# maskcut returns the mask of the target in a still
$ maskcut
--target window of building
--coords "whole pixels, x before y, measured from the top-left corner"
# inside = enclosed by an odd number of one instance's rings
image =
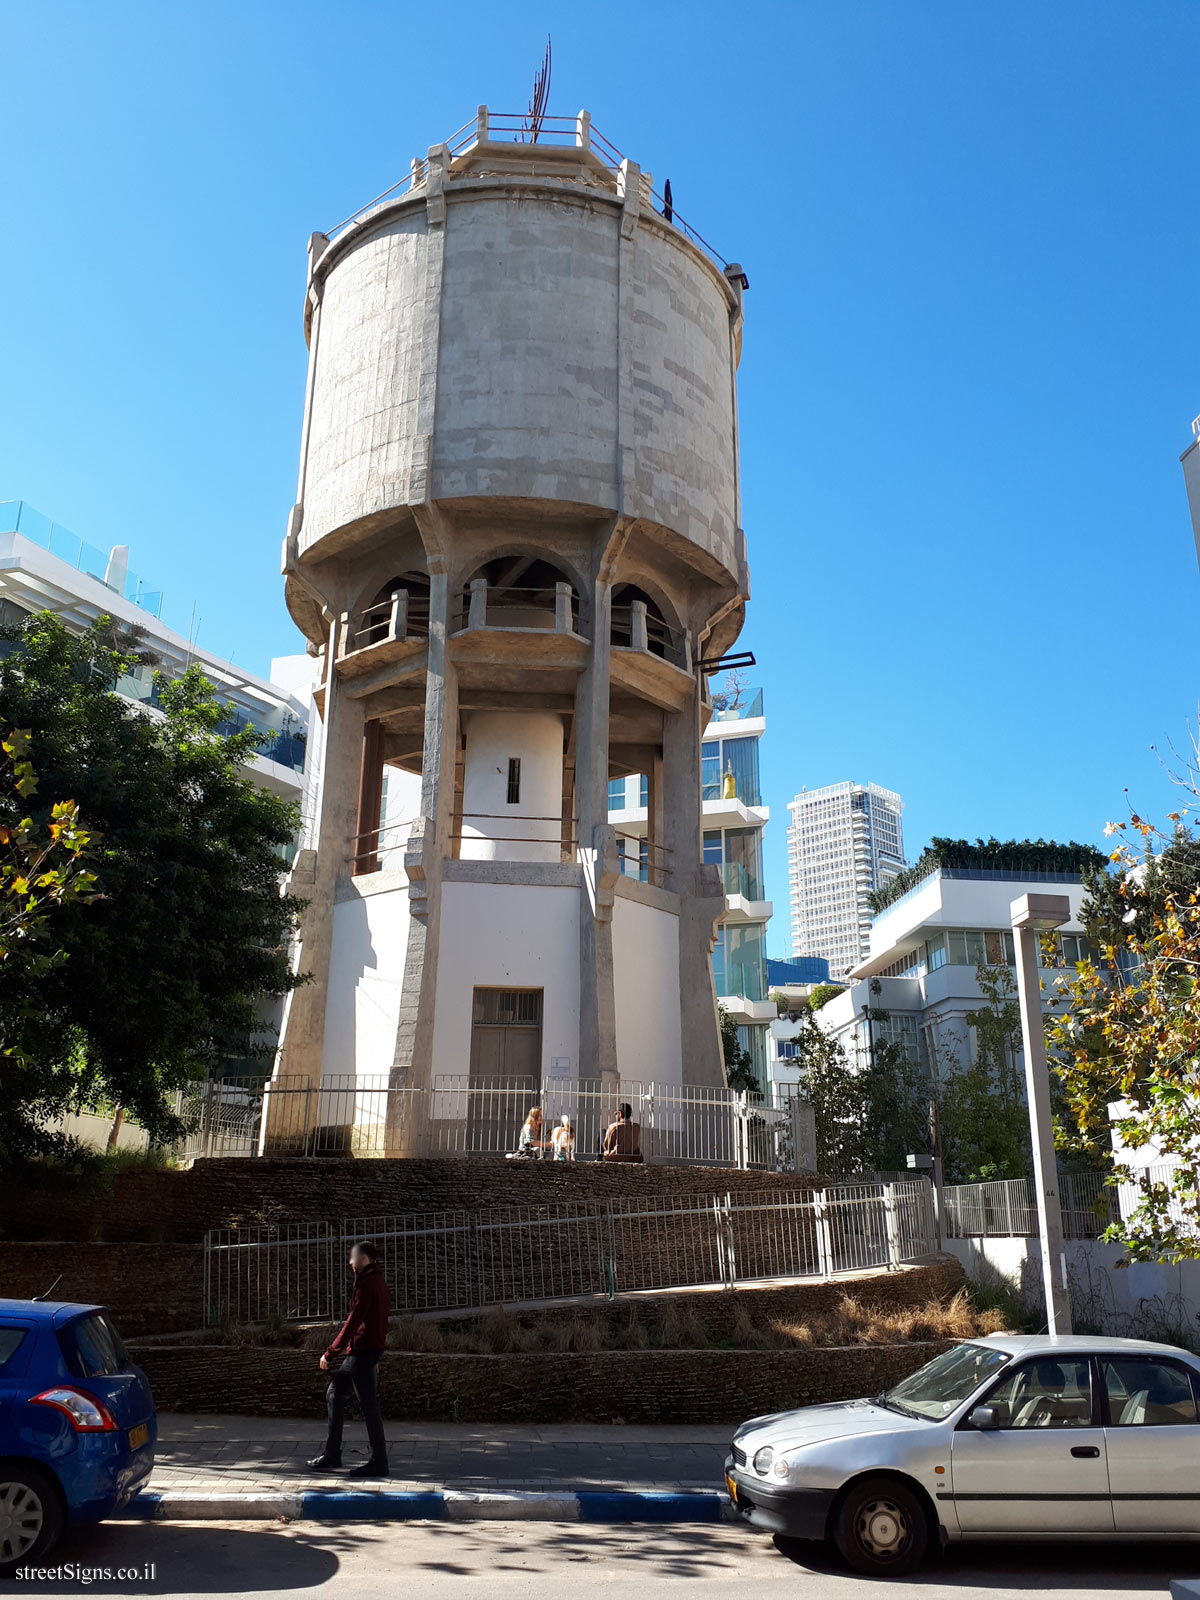
[[[721,741],[721,771],[723,775],[732,773],[736,788],[736,795],[746,806],[757,806],[761,804],[759,781],[758,740],[752,736]]]
[[[609,811],[623,810],[626,806],[626,779],[622,777],[610,780],[608,790],[608,807]]]
[[[1058,938],[1060,952],[1063,960],[1068,965],[1075,965],[1092,957],[1092,949],[1086,938],[1082,935],[1060,934]]]
[[[722,831],[718,829],[703,832],[703,861],[708,864],[722,865],[724,859]]]
[[[719,741],[704,741],[701,747],[701,779],[703,800],[715,800],[721,798],[721,749]]]
[[[748,1053],[752,1072],[758,1080],[760,1089],[767,1083],[767,1061],[766,1042],[769,1032],[768,1025],[748,1025],[738,1024],[737,1031],[739,1046]]]
[[[945,935],[940,935],[926,943],[926,958],[927,970],[931,972],[947,964],[948,960]]]
[[[519,803],[520,799],[520,789],[521,765],[520,758],[509,758],[508,765],[507,790],[507,803],[511,805]]]
[[[761,830],[756,828],[725,829],[724,846],[724,860],[736,868],[736,872],[726,876],[737,878],[736,888],[727,885],[731,892],[737,892],[752,900],[760,900],[762,896]]]
[[[956,965],[1012,965],[1016,962],[1012,934],[1002,930],[954,930],[945,935],[949,963]]]

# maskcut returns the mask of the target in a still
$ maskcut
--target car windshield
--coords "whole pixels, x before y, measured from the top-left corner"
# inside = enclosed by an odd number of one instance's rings
[[[879,1398],[880,1403],[926,1420],[943,1420],[987,1379],[1010,1359],[1007,1353],[988,1346],[967,1343],[959,1345],[939,1355]]]

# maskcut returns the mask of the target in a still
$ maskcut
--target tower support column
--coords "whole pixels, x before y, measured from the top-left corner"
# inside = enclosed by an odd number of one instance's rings
[[[575,789],[577,859],[581,866],[579,1077],[613,1083],[617,1080],[616,1013],[612,934],[613,888],[616,866],[615,840],[608,819],[611,588],[603,574],[593,584],[592,641],[588,662],[579,679],[576,694]]]
[[[719,870],[702,862],[702,834],[703,814],[700,782],[701,700],[698,677],[692,702],[681,711],[664,713],[661,811],[667,883],[680,897],[679,945],[682,1070],[684,1084],[715,1088],[724,1085],[724,1067],[720,1049],[716,996],[711,961],[716,924],[726,905]]]
[[[434,1028],[440,941],[443,864],[451,850],[459,714],[457,673],[446,649],[451,598],[444,560],[430,560],[430,619],[427,668],[421,810],[408,839],[404,862],[409,881],[409,932],[395,1047],[390,1079],[392,1107],[386,1140],[388,1155],[423,1155],[429,1153]]]
[[[341,694],[335,664],[347,618],[332,618],[328,635],[323,715],[320,724],[320,778],[316,811],[312,821],[312,845],[298,857],[288,888],[305,899],[295,957],[297,969],[309,975],[309,981],[288,995],[281,1032],[282,1043],[272,1076],[298,1089],[318,1089],[321,1084],[336,884],[349,872],[359,814],[359,790],[364,754],[364,720],[362,702]],[[289,1137],[296,1120],[287,1094],[272,1095],[264,1139]]]

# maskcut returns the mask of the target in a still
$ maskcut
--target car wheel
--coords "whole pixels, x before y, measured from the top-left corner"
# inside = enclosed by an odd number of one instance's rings
[[[36,1466],[23,1463],[0,1464],[0,1577],[10,1578],[18,1567],[34,1562],[48,1551],[61,1535],[64,1520],[60,1497],[52,1478]]]
[[[915,1492],[891,1478],[874,1478],[851,1486],[835,1515],[833,1535],[836,1546],[849,1565],[859,1573],[876,1576],[901,1575],[914,1571],[924,1559],[930,1534],[925,1507]]]

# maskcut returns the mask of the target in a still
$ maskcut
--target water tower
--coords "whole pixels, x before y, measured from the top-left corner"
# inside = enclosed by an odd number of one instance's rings
[[[705,669],[731,648],[742,622],[749,581],[739,511],[736,385],[746,280],[665,208],[650,177],[592,129],[588,114],[544,121],[537,135],[484,107],[456,137],[432,147],[398,189],[310,245],[305,321],[309,355],[298,492],[284,548],[287,605],[320,662],[309,828],[293,885],[307,899],[298,960],[312,978],[289,1001],[277,1071],[294,1083],[379,1082],[419,1092],[388,1145],[398,1153],[428,1151],[435,1093],[452,1080],[721,1086],[724,1081],[709,952],[724,901],[718,871],[701,860],[700,735],[708,716]],[[631,855],[608,826],[609,780],[646,774],[647,838]]]

